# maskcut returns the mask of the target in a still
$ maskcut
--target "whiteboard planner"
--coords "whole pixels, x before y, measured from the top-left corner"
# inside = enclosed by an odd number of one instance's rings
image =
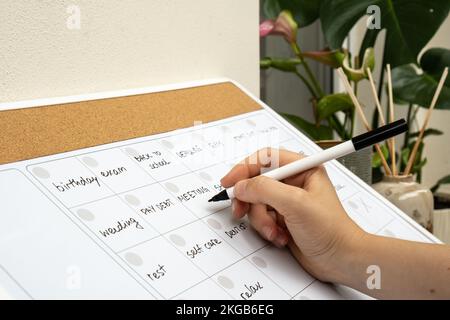
[[[261,110],[170,132],[8,164],[0,166],[0,297],[22,299],[239,299],[368,299],[365,295],[345,287],[321,283],[305,272],[287,250],[275,248],[257,235],[246,219],[233,220],[229,202],[208,203],[208,199],[222,189],[219,180],[239,160],[263,147],[282,148],[307,155],[319,152],[320,148],[265,105]],[[354,221],[367,231],[376,234],[425,242],[436,242],[435,238],[386,201],[336,161],[326,163],[326,169],[347,212]]]

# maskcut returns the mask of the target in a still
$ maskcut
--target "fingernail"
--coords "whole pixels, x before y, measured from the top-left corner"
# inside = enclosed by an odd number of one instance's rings
[[[232,214],[235,215],[235,202],[234,198],[231,202],[231,204]]]
[[[275,239],[274,241],[275,245],[279,247],[283,247],[287,244],[288,240],[287,236],[283,233],[279,233]]]
[[[263,227],[262,232],[264,236],[267,240],[272,241],[273,239],[274,234],[273,229],[272,227]]]

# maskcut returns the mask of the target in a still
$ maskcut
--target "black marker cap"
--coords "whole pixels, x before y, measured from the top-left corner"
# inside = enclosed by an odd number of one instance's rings
[[[402,133],[406,132],[408,129],[408,125],[405,119],[401,119],[363,134],[355,137],[351,139],[354,146],[355,150],[360,150],[378,143]]]

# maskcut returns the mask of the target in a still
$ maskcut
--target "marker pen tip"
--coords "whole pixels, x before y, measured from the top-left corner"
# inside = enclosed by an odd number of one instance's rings
[[[229,200],[229,198],[226,190],[225,189],[223,190],[214,196],[210,199],[209,198],[208,202],[216,202],[220,201]]]

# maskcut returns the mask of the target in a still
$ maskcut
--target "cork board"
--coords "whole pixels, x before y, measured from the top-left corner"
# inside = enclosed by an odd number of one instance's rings
[[[13,110],[0,111],[0,164],[35,158],[123,140],[145,136],[191,126],[197,121],[209,122],[244,113],[260,109],[259,104],[252,99],[236,86],[230,82],[226,82],[196,87],[160,92],[63,104]]]

